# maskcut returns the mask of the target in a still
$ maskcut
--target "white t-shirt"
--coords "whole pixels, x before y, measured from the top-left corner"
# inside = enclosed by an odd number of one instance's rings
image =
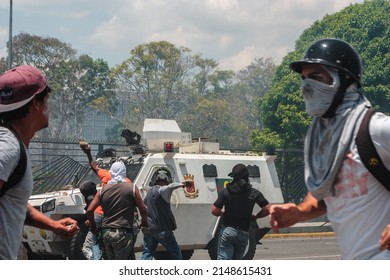
[[[23,226],[26,215],[27,203],[33,188],[33,180],[29,155],[27,149],[26,150],[27,162],[25,174],[24,175],[18,184],[7,190],[4,196],[0,197],[0,259],[12,260],[17,258],[18,251],[21,243]],[[7,181],[13,170],[17,166],[20,156],[20,149],[18,140],[15,137],[7,128],[0,127],[0,179],[5,182]]]
[[[379,242],[381,233],[390,222],[390,191],[387,191],[384,186],[379,183],[365,167],[361,160],[357,150],[356,144],[353,140],[350,150],[337,176],[335,183],[336,195],[324,199],[327,207],[327,215],[335,232],[339,247],[342,259],[390,259],[390,250],[379,251]],[[390,170],[390,117],[377,113],[371,118],[369,130],[376,149],[386,167]]]

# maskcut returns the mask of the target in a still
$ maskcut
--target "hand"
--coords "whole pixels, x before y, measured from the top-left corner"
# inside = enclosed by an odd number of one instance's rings
[[[54,221],[52,230],[55,234],[59,235],[63,238],[65,239],[69,238],[73,236],[80,231],[76,221],[70,218],[65,218],[57,221]]]
[[[194,193],[196,190],[194,182],[194,175],[190,174],[186,174],[185,176],[184,174],[184,179],[185,179],[183,183],[183,188],[185,188],[188,193]]]
[[[274,232],[277,233],[279,232],[279,228],[282,228],[289,227],[297,223],[300,219],[301,214],[296,204],[292,203],[288,203],[286,204],[279,204],[271,205],[269,209],[270,217],[270,225]]]
[[[149,231],[149,226],[147,224],[141,223],[140,226],[142,232],[145,233]]]
[[[380,244],[380,249],[381,251],[386,250],[384,249],[390,250],[390,223],[384,230],[381,235]]]
[[[84,151],[83,152],[87,154],[90,153],[91,149],[89,143],[84,141],[79,141],[80,148]]]

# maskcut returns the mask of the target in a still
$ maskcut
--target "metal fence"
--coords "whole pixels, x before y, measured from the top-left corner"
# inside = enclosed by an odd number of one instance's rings
[[[64,186],[73,184],[87,172],[89,168],[88,159],[81,149],[78,140],[54,139],[44,139],[36,138],[31,141],[29,149],[32,162],[34,181],[34,189],[39,189],[40,193],[47,191],[55,191]],[[293,202],[297,203],[301,202],[307,193],[304,182],[303,168],[303,149],[279,150],[275,151],[276,156],[276,166],[283,195],[285,202]],[[108,143],[96,141],[89,143],[91,147],[91,153],[94,158],[107,149],[114,149],[117,156],[128,156],[131,152],[125,142],[121,143]]]

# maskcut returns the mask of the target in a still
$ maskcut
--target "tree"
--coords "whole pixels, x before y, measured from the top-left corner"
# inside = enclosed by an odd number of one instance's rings
[[[190,49],[183,47],[178,48],[166,41],[162,41],[139,45],[131,51],[131,57],[119,65],[113,70],[113,74],[118,83],[120,99],[128,104],[128,114],[133,121],[143,121],[144,118],[157,118],[174,119],[183,112],[188,105],[189,90],[188,87],[191,83],[192,73],[196,67],[196,56],[190,55]]]
[[[326,37],[343,39],[352,44],[361,55],[363,69],[362,90],[375,107],[386,113],[390,113],[390,81],[387,76],[390,71],[390,54],[389,50],[390,38],[390,2],[383,0],[375,0],[373,1],[366,1],[362,4],[354,4],[332,15],[327,15],[320,21],[316,21],[310,28],[306,29],[297,41],[295,51],[288,54],[277,68],[269,93],[261,99],[260,105],[264,126],[279,134],[283,140],[285,147],[297,147],[302,146],[306,129],[310,122],[310,118],[304,111],[304,105],[299,84],[299,76],[291,71],[288,66],[291,61],[300,59],[308,46],[318,39]]]
[[[70,45],[55,38],[47,37],[42,37],[25,33],[21,33],[13,37],[13,44],[14,54],[13,65],[27,64],[36,66],[43,71],[52,90],[49,100],[49,104],[51,115],[49,128],[42,131],[45,137],[51,136],[73,138],[78,138],[81,133],[81,125],[88,108],[103,108],[107,111],[111,111],[115,103],[114,86],[113,80],[110,76],[110,70],[106,62],[100,59],[94,60],[90,57],[86,55],[77,56],[77,51],[73,49]]]
[[[327,15],[320,21],[316,21],[309,28],[305,30],[296,42],[295,50],[285,56],[281,64],[277,67],[270,91],[262,98],[259,104],[264,126],[268,132],[273,132],[283,141],[282,145],[285,151],[291,150],[290,157],[284,157],[285,164],[288,168],[285,173],[280,169],[278,174],[284,174],[282,179],[287,185],[282,187],[291,191],[296,185],[301,185],[294,180],[298,177],[303,179],[302,156],[304,139],[306,131],[311,119],[305,112],[305,108],[300,88],[299,76],[288,68],[290,62],[301,59],[306,49],[315,41],[322,38],[337,38],[342,39],[352,44],[361,56],[363,67],[362,91],[372,103],[374,108],[386,113],[390,113],[390,82],[388,78],[390,71],[390,54],[389,50],[390,40],[390,2],[385,0],[374,0],[352,5],[332,15]],[[260,145],[264,138],[258,137],[254,132],[252,139],[254,147]],[[301,172],[300,176],[296,175],[297,169]],[[297,153],[295,148],[301,151]],[[287,200],[292,200],[291,196]]]
[[[110,76],[110,70],[107,63],[100,59],[94,60],[87,55],[83,55],[78,58],[68,61],[63,61],[57,64],[52,70],[52,74],[55,81],[54,86],[54,93],[50,99],[51,112],[53,119],[51,127],[51,134],[64,137],[72,137],[77,138],[82,135],[82,125],[87,111],[93,109],[108,112],[112,115],[116,112],[114,104],[116,103],[116,97],[114,93],[114,83]]]
[[[72,48],[71,45],[52,37],[42,37],[22,32],[13,37],[13,59],[12,64],[13,66],[25,64],[33,65],[41,68],[46,67],[50,69],[52,67],[57,63],[76,58],[77,51]]]

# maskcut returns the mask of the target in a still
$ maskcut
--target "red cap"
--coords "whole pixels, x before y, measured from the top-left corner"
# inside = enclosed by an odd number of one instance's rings
[[[33,99],[35,95],[42,92],[47,86],[46,80],[41,71],[35,67],[28,65],[22,65],[14,68],[6,72],[0,76],[0,113],[11,111],[19,108],[26,104]]]

